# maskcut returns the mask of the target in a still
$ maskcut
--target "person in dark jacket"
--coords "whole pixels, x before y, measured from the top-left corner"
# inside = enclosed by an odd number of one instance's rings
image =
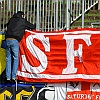
[[[24,18],[24,12],[20,11],[19,11],[12,16],[7,24],[7,30],[5,35],[6,41],[6,76],[7,80],[6,83],[15,83],[16,81],[16,75],[18,67],[18,64],[19,60],[18,62],[19,47],[19,43],[21,40],[25,32],[25,29],[29,29],[34,30],[36,27],[36,25],[29,22]]]

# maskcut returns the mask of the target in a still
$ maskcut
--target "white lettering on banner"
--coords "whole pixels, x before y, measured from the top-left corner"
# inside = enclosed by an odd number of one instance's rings
[[[88,46],[92,45],[91,44],[91,43],[90,39],[91,35],[64,35],[64,37],[63,37],[66,41],[66,46],[67,44],[66,49],[66,56],[68,63],[67,67],[64,69],[63,68],[62,74],[69,74],[76,73],[77,72],[77,68],[75,68],[74,63],[74,56],[78,56],[80,61],[81,62],[82,62],[82,58],[81,60],[82,54],[82,44],[79,44],[79,46],[78,50],[74,51],[74,40],[77,39],[81,39],[85,41]]]
[[[42,43],[44,47],[46,52],[50,52],[50,46],[49,39],[47,36],[45,39],[44,35],[29,35],[26,39],[26,45],[27,47],[34,57],[36,57],[40,62],[40,66],[35,67],[37,66],[31,66],[27,61],[25,55],[22,55],[22,70],[25,71],[26,70],[33,73],[40,73],[44,71],[45,71],[46,68],[48,63],[47,60],[47,56],[43,53],[45,52],[42,52],[39,48],[34,45],[33,41],[35,38],[40,40]]]
[[[76,100],[74,99],[80,100],[84,100],[88,99],[89,100],[93,100],[94,95],[92,94],[71,94],[73,95],[68,94],[66,98],[68,99],[66,100]],[[98,97],[98,96],[97,95],[97,97]]]
[[[96,100],[100,100],[100,95],[96,95]]]

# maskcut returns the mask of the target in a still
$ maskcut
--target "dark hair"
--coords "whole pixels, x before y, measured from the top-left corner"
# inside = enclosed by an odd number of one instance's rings
[[[19,11],[15,14],[17,14],[17,17],[22,17],[23,14],[24,16],[24,12],[20,11]]]
[[[25,15],[24,14],[24,12],[22,11],[18,11],[17,14]]]

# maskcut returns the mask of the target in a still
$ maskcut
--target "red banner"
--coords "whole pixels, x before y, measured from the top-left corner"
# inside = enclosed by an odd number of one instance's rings
[[[21,80],[31,82],[60,82],[73,81],[77,81],[100,82],[100,30],[94,29],[76,29],[78,30],[74,30],[55,32],[51,32],[53,33],[47,32],[48,33],[30,31],[26,30],[25,34],[21,42],[20,43],[20,51],[19,64],[18,71],[17,75],[19,80]]]
[[[95,83],[81,82],[83,83],[78,82],[74,83],[76,82],[69,82],[68,84],[67,82],[67,87],[66,100],[100,100],[100,84],[96,83]]]

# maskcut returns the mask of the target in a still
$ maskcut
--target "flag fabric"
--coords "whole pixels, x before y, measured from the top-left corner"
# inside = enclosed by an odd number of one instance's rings
[[[95,83],[83,82],[68,82],[67,85],[66,100],[99,100],[100,98],[100,84],[99,83]]]
[[[6,76],[5,74],[6,64],[6,51],[4,47],[5,47],[5,41],[4,43],[5,39],[5,35],[4,34],[0,32],[0,82],[1,84],[4,80]]]
[[[89,28],[85,28],[83,29],[77,29],[65,31],[51,32],[39,32],[26,30],[22,40],[20,42],[19,64],[18,68],[17,77],[20,81],[21,80],[29,82],[58,82],[77,81],[97,82],[100,82],[100,31],[99,29]]]

